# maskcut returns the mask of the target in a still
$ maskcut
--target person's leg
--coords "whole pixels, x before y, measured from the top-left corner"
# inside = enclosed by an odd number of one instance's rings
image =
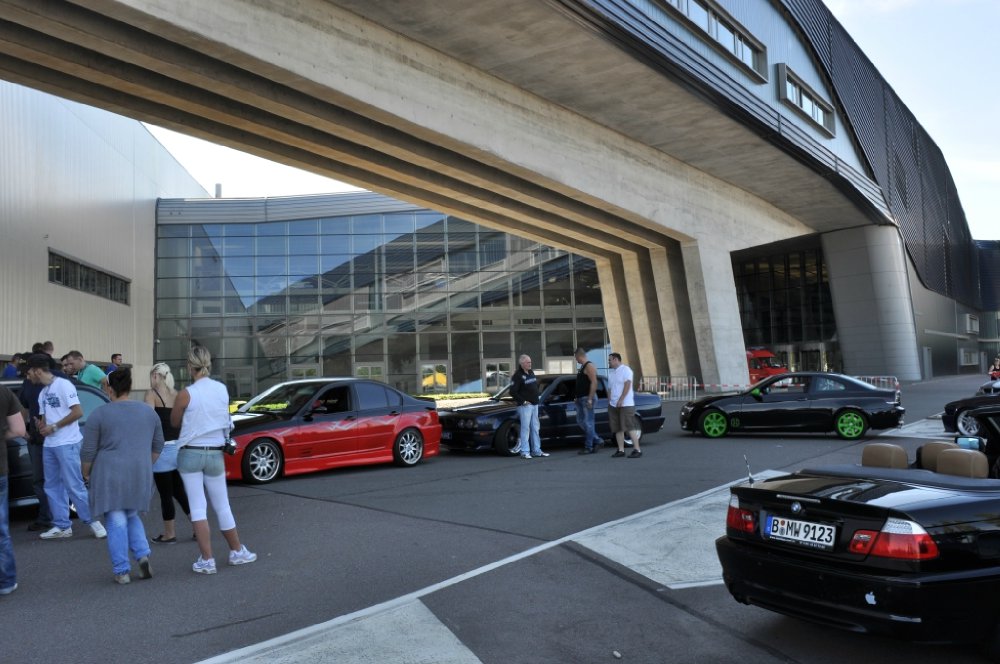
[[[617,450],[612,456],[619,457],[624,456],[624,428],[621,422],[621,409],[613,406],[608,406],[608,413],[610,429],[616,442]]]
[[[175,525],[175,513],[173,491],[174,480],[173,476],[175,471],[153,472],[154,482],[160,497],[161,509],[161,513],[163,521],[163,531],[160,537],[163,540],[172,540],[176,538]]]
[[[0,475],[0,594],[9,594],[17,587],[16,564],[12,541],[9,530],[8,481],[8,475]]]
[[[190,518],[190,508],[188,498],[184,485],[179,473],[176,471],[172,471],[173,489],[173,494],[175,499],[181,507],[182,511]]]
[[[530,439],[532,450],[532,455],[539,456],[543,454],[540,443],[540,432],[539,409],[539,405],[535,404],[530,406],[531,418],[530,423],[531,431],[530,430],[531,435]]]
[[[28,451],[32,469],[32,486],[38,501],[38,512],[37,517],[31,529],[49,529],[52,525],[52,515],[45,489],[44,456],[42,443],[43,439],[39,434],[32,434],[29,440]]]
[[[206,467],[205,485],[210,501],[218,519],[220,529],[227,542],[230,550],[228,560],[229,565],[239,565],[254,562],[257,556],[248,550],[240,541],[228,498],[228,490],[225,479],[225,469],[223,455],[219,455],[207,462]]]
[[[131,552],[134,559],[140,563],[140,578],[148,578],[152,575],[149,572],[148,558],[151,552],[142,521],[137,510],[125,510],[128,548]]]
[[[82,477],[80,457],[81,443],[75,443],[54,448],[59,458],[59,471],[62,476],[62,482],[65,487],[67,495],[74,505],[81,522],[91,525],[93,520],[90,510],[88,492]]]
[[[66,489],[63,483],[62,474],[60,467],[60,458],[56,451],[59,448],[49,447],[43,447],[43,453],[45,484],[45,492],[51,512],[53,526],[63,530],[70,528],[69,507]]]
[[[129,536],[127,528],[127,513],[123,510],[112,510],[104,513],[107,535],[107,545],[113,569],[113,575],[118,576],[129,574],[131,570],[128,554],[129,544]]]
[[[202,559],[207,561],[213,558],[210,531],[207,519],[207,502],[204,484],[204,476],[202,472],[190,472],[182,471],[180,474],[185,487],[191,509],[190,516]],[[181,450],[181,460],[185,455],[185,450]],[[201,454],[201,452],[189,452],[189,454]]]
[[[629,435],[633,445],[633,450],[632,455],[637,456],[641,455],[640,440],[642,433],[638,420],[636,416],[634,407],[630,407],[628,415],[628,425]]]
[[[596,434],[594,405],[591,402],[585,409],[585,434],[593,449],[595,449],[600,446],[601,440]],[[586,403],[586,399],[584,399],[585,405]]]
[[[520,426],[519,431],[519,445],[516,453],[523,457],[530,456],[530,446],[529,442],[531,415],[530,404],[526,403],[517,407],[517,412]]]
[[[591,436],[587,426],[587,397],[578,397],[575,399],[577,423],[584,435],[584,448],[588,451],[592,449],[593,444]]]

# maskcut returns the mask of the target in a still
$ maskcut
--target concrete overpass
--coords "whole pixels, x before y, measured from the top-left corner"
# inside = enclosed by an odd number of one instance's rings
[[[865,227],[887,222],[825,172],[755,131],[694,88],[639,57],[580,17],[572,2],[539,1],[214,0],[210,3],[188,0],[0,0],[0,77],[326,175],[591,257],[597,262],[611,340],[639,374],[696,374],[706,383],[745,383],[742,333],[730,259],[731,251],[813,232]]]

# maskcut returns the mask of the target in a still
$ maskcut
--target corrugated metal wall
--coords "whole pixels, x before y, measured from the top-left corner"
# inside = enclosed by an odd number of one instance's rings
[[[0,354],[28,350],[34,341],[52,340],[59,355],[75,348],[91,360],[107,362],[112,352],[122,352],[127,363],[148,367],[153,359],[155,206],[159,196],[203,196],[207,193],[138,122],[0,80],[0,260],[5,278],[0,282],[0,300],[5,308],[0,320]],[[129,306],[48,282],[48,253],[50,249],[131,281]]]

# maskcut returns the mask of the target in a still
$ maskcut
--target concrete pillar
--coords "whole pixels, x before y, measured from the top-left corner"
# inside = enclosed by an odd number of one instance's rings
[[[719,385],[746,385],[749,381],[742,327],[735,289],[730,253],[706,240],[681,243],[693,327],[701,371],[700,382],[706,385],[706,391],[718,390]]]
[[[838,336],[844,361],[843,372],[855,375],[893,375],[902,380],[917,380],[921,377],[918,347],[907,270],[907,258],[897,229],[893,226],[869,226],[827,233],[822,236],[823,251],[829,275]]]
[[[687,290],[683,258],[679,244],[669,240],[663,247],[650,250],[650,254],[658,306],[666,355],[666,370],[658,375],[683,376],[701,374],[693,325],[691,319],[691,308]]]

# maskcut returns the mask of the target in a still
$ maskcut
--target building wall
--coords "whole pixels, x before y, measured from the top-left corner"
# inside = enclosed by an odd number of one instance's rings
[[[4,165],[0,186],[0,259],[4,276],[0,283],[0,302],[4,303],[5,315],[0,318],[0,353],[9,354],[30,349],[34,341],[53,340],[58,356],[76,348],[89,359],[106,363],[113,352],[122,352],[126,363],[147,368],[152,362],[153,336],[153,271],[156,198],[163,196],[203,196],[207,194],[139,122],[0,80],[0,164]],[[50,283],[47,258],[50,250],[130,281],[130,303],[126,305]]]

